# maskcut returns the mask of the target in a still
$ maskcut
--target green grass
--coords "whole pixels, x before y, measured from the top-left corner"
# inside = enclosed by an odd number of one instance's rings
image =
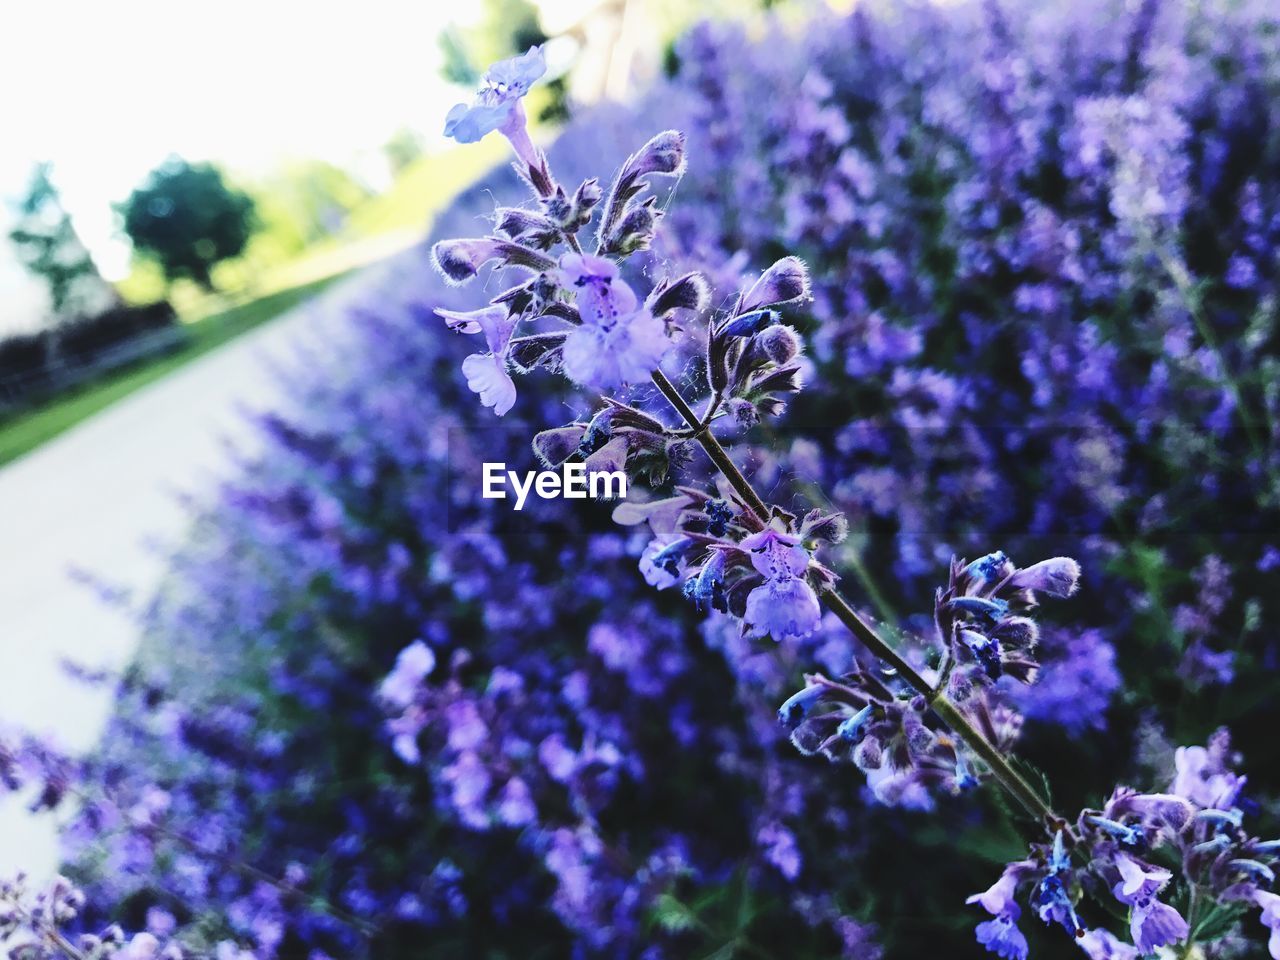
[[[14,414],[0,421],[0,465],[11,462],[137,390],[164,377],[184,365],[303,302],[343,276],[336,275],[271,294],[188,324],[188,340],[175,351],[123,368],[48,401],[39,407]]]

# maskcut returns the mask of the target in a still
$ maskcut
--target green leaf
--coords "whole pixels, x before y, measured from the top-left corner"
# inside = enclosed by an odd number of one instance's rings
[[[654,919],[663,930],[670,933],[680,933],[687,932],[697,926],[697,919],[695,913],[685,904],[670,894],[663,893],[658,899],[654,909]]]

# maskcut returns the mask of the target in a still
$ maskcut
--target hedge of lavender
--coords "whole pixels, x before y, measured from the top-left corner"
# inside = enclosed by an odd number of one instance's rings
[[[686,133],[684,175],[637,219],[637,290],[699,270],[721,312],[778,258],[801,257],[811,285],[782,310],[799,337],[736,326],[796,374],[720,431],[756,487],[795,516],[844,514],[850,535],[821,549],[821,566],[918,671],[941,667],[918,637],[1006,558],[1077,557],[1080,592],[1039,608],[1037,664],[1008,644],[994,662],[970,638],[968,674],[992,699],[991,733],[1044,803],[1080,819],[1047,835],[993,784],[973,790],[959,746],[922,720],[901,728],[900,761],[867,757],[891,710],[827,712],[841,731],[820,745],[778,706],[833,679],[854,706],[895,683],[829,613],[810,630],[741,630],[741,607],[699,613],[704,567],[592,502],[541,502],[522,513],[479,497],[481,462],[533,465],[529,439],[550,426],[593,423],[593,401],[536,369],[501,420],[475,401],[459,368],[473,345],[449,334],[436,309],[456,317],[529,276],[508,268],[456,290],[435,273],[425,248],[390,268],[351,313],[338,340],[292,376],[297,413],[263,420],[269,446],[207,513],[146,619],[148,652],[120,683],[120,707],[99,756],[74,763],[29,740],[0,753],[10,785],[36,780],[40,806],[69,810],[67,884],[43,896],[5,887],[9,923],[43,936],[49,956],[213,955],[218,957],[899,956],[1138,956],[1161,943],[1195,956],[1256,956],[1280,917],[1271,889],[1277,819],[1275,568],[1280,567],[1276,242],[1280,232],[1280,17],[1260,3],[1144,4],[1130,11],[1104,4],[876,8],[751,40],[734,27],[699,26],[674,47],[670,78],[635,109],[605,108],[579,118],[547,152],[547,167],[581,204],[640,143],[670,127]],[[435,229],[437,239],[483,234],[496,203],[514,203],[522,185],[504,169],[461,197]],[[682,391],[706,386],[695,310],[663,366]],[[671,466],[710,479],[700,452],[670,446],[661,469],[645,464],[659,496],[672,495]],[[621,399],[648,417],[664,408],[657,390],[634,386]],[[774,549],[795,550],[798,536],[762,533]],[[704,533],[717,519],[705,496],[696,502]]]

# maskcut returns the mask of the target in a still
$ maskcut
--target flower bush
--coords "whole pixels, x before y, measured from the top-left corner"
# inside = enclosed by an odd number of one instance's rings
[[[1276,265],[1280,21],[1264,4],[1142,5],[1132,10],[1106,4],[874,8],[791,31],[773,20],[763,49],[737,27],[699,26],[673,48],[671,77],[631,112],[610,106],[582,117],[543,155],[524,139],[519,100],[538,58],[501,69],[476,104],[450,115],[458,139],[507,134],[535,203],[511,207],[522,179],[497,170],[436,224],[435,275],[425,249],[392,265],[354,306],[333,348],[299,366],[292,414],[263,420],[269,449],[220,495],[145,617],[149,650],[122,679],[117,716],[99,754],[74,762],[29,739],[5,742],[0,768],[10,786],[34,785],[38,806],[72,809],[66,870],[87,895],[66,920],[102,942],[223,957],[600,956],[1065,955],[1134,957],[1163,947],[1242,956],[1280,923],[1273,878],[1277,752],[1275,720],[1277,516]],[[657,491],[618,507],[557,501],[517,516],[479,496],[480,463],[535,456],[624,467]]]

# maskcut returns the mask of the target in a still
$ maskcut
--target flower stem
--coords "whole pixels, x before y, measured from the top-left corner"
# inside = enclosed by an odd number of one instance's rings
[[[942,690],[933,686],[862,618],[837,589],[830,587],[819,595],[825,605],[871,653],[886,663],[918,693],[923,696],[941,720],[986,764],[993,776],[1032,816],[1052,829],[1059,829],[1064,823],[1026,779],[1009,762],[997,747],[980,732]],[[769,520],[769,508],[711,431],[709,423],[702,422],[665,374],[658,370],[652,373],[653,383],[683,419],[706,454],[742,499],[745,505],[764,523]]]

